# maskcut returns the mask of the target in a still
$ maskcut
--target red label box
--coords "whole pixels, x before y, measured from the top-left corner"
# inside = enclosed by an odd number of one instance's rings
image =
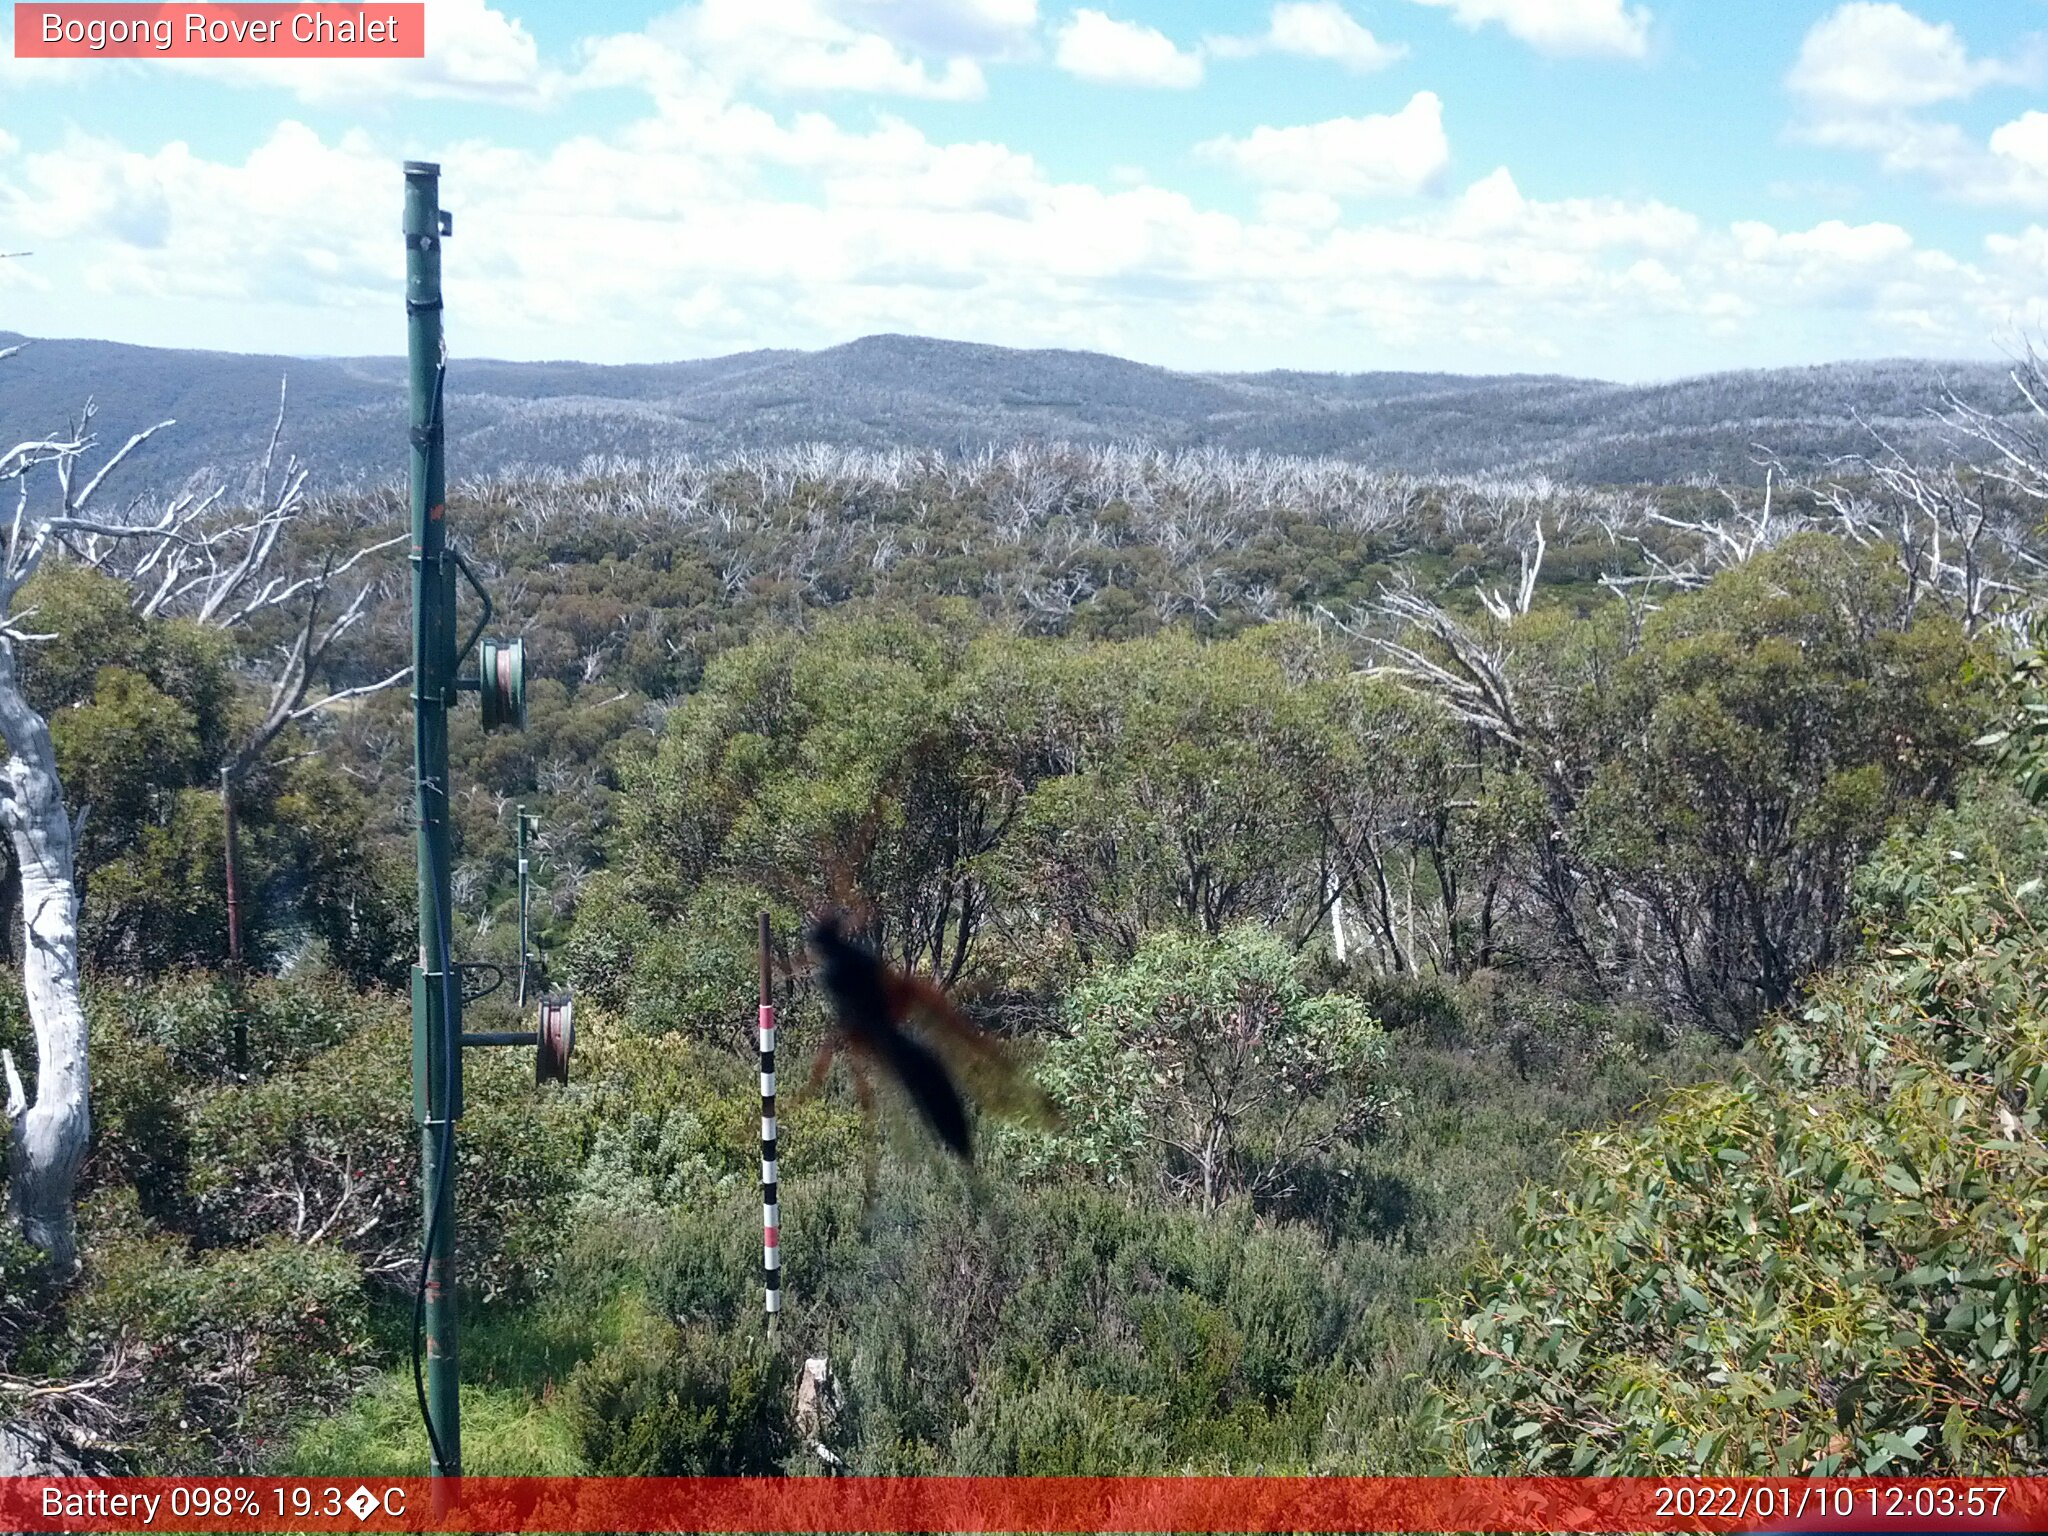
[[[366,3],[261,4],[16,3],[13,10],[16,58],[234,58],[243,59],[336,58],[419,59],[425,54],[425,4],[420,0],[370,0]]]

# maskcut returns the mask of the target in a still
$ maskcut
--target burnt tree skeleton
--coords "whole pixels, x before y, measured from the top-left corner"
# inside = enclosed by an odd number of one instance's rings
[[[335,581],[391,542],[374,543],[304,573],[281,570],[287,527],[305,513],[305,472],[291,462],[274,492],[270,477],[283,422],[283,393],[254,499],[243,505],[219,490],[180,492],[149,515],[133,502],[125,515],[98,517],[92,505],[117,470],[171,419],[137,431],[88,473],[86,459],[98,445],[90,401],[67,431],[22,441],[0,453],[0,488],[13,481],[14,495],[0,571],[0,816],[21,881],[22,973],[36,1068],[32,1097],[11,1052],[0,1051],[8,1143],[10,1208],[25,1237],[67,1274],[77,1262],[73,1190],[90,1135],[87,1023],[81,999],[76,855],[89,807],[67,808],[48,721],[27,696],[20,671],[21,647],[52,637],[33,630],[34,608],[16,610],[17,598],[52,552],[124,582],[143,617],[182,616],[216,628],[234,628],[263,612],[303,604],[296,637],[274,677],[261,723],[223,768],[225,783],[246,774],[285,728],[338,701],[393,685],[407,673],[308,702],[313,673],[336,639],[362,617],[375,585],[368,581],[336,617],[323,620],[321,608]],[[54,496],[35,497],[33,487],[53,480]]]

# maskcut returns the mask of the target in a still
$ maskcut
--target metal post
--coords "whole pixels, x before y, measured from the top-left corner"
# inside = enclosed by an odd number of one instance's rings
[[[776,1024],[772,993],[772,977],[770,913],[761,911],[758,920],[759,980],[758,1023],[762,1109],[762,1176],[765,1312],[767,1329],[772,1337],[781,1303],[775,1058]]]
[[[519,968],[516,1003],[523,1009],[527,1000],[530,967],[529,954],[529,866],[527,850],[529,819],[526,809],[523,805],[518,807],[517,856],[519,943]]]
[[[248,1071],[248,1036],[246,1015],[243,1008],[241,927],[237,869],[237,828],[230,768],[222,767],[221,772],[221,792],[224,822],[224,863],[228,948],[233,1005],[232,1066],[239,1075]]]
[[[435,1477],[460,1475],[459,1386],[454,1214],[454,1123],[460,1112],[459,1052],[460,990],[452,965],[447,719],[455,694],[454,563],[447,558],[444,515],[445,477],[442,408],[445,374],[441,306],[441,239],[451,228],[438,203],[438,165],[409,161],[405,166],[404,236],[406,241],[410,419],[410,483],[413,584],[413,657],[419,874],[419,955],[413,978],[413,1059],[415,1110],[420,1125],[424,1216],[427,1234],[423,1296],[426,1405]]]
[[[229,960],[231,967],[240,970],[241,958],[239,898],[236,872],[237,830],[230,770],[224,766],[221,770],[221,792],[224,820],[224,856]]]

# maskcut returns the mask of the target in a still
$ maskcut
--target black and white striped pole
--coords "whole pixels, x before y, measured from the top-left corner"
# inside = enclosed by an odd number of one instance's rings
[[[773,1334],[781,1304],[775,1059],[776,1027],[772,990],[770,914],[763,910],[758,917],[759,963],[758,1035],[762,1108],[761,1128],[764,1278],[764,1302],[768,1331]]]

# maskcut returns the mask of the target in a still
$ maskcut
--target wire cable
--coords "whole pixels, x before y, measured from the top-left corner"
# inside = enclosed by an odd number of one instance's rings
[[[435,895],[438,941],[435,957],[442,993],[441,1074],[444,1101],[439,1133],[440,1147],[415,1298],[412,1334],[412,1363],[417,1402],[436,1468],[448,1468],[448,1459],[433,1418],[426,1391],[423,1368],[424,1321],[429,1275],[445,1209],[453,1159],[453,1030],[448,1025],[453,1016],[450,986],[453,976],[449,930],[450,915],[442,898],[442,872],[439,867],[429,872]],[[424,746],[424,722],[416,725],[416,750]],[[423,782],[420,790],[421,812],[424,819],[426,791]],[[428,1108],[431,1113],[432,1093],[428,1092]]]
[[[446,897],[447,871],[438,862],[428,871],[435,907],[437,942],[433,958],[441,987],[440,1077],[444,1100],[439,1133],[439,1152],[414,1302],[411,1353],[417,1404],[427,1434],[434,1466],[445,1470],[450,1465],[428,1401],[423,1366],[425,1307],[431,1266],[441,1227],[453,1162],[455,1020],[459,995],[451,990],[454,978],[450,932],[452,917]],[[432,837],[423,837],[428,823],[428,782],[423,771],[426,757],[425,713],[415,704],[415,749],[417,810],[427,856],[439,860]],[[447,368],[445,340],[435,379],[433,409],[425,431],[430,444],[443,432],[443,403]],[[422,686],[423,668],[415,667],[415,691]],[[430,1115],[433,1105],[431,1076],[426,1097]],[[423,589],[427,578],[423,558],[420,578]],[[445,803],[447,786],[443,783],[440,788]]]

